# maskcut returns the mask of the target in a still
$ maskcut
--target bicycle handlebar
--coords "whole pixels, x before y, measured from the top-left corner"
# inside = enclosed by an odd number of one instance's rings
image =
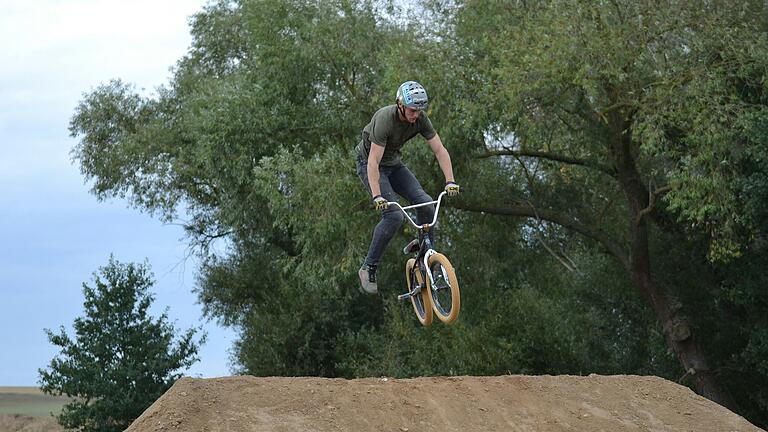
[[[436,224],[437,220],[442,199],[448,192],[444,191],[439,195],[437,200],[408,206],[404,207],[397,202],[388,202],[388,205],[395,206],[400,209],[405,216],[408,220],[415,228],[419,229],[422,226],[417,224],[414,221],[406,211],[407,210],[434,204],[437,204],[433,220],[431,223],[427,224],[428,227],[432,227]]]

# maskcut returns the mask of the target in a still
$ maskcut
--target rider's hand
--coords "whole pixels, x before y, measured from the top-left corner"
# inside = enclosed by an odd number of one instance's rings
[[[451,197],[457,196],[460,192],[460,187],[457,183],[450,181],[452,182],[447,182],[445,186],[445,192],[447,192],[448,196]]]
[[[380,195],[376,195],[373,199],[374,206],[377,211],[382,212],[388,208],[388,201]]]

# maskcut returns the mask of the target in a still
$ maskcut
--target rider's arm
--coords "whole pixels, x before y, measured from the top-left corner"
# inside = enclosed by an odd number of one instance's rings
[[[369,184],[373,198],[380,194],[381,196],[380,183],[379,164],[383,156],[385,147],[371,142],[367,166],[367,171]]]
[[[444,146],[438,134],[435,134],[435,136],[427,141],[435,155],[439,165],[445,177],[446,182],[454,182],[451,159],[447,150]]]

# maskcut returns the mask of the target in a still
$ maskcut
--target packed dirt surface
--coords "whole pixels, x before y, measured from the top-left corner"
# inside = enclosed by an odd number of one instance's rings
[[[605,432],[638,431],[700,432],[761,431],[743,418],[679,385],[656,377],[592,375],[588,377],[559,376],[442,377],[409,379],[372,378],[351,380],[312,378],[259,378],[247,376],[209,379],[182,378],[126,430],[130,432],[209,431],[283,431],[287,432],[332,431],[455,432],[482,431],[566,431]]]
[[[52,416],[46,417],[34,417],[10,414],[2,414],[0,417],[0,432],[63,432],[64,430],[56,421]]]

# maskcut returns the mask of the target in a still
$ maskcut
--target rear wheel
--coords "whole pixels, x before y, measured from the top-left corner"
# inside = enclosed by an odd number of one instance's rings
[[[408,292],[418,285],[422,288],[414,295],[410,297],[413,308],[421,324],[427,326],[431,324],[433,319],[433,310],[430,296],[428,293],[428,288],[423,280],[422,273],[418,268],[414,268],[416,259],[412,258],[407,261],[405,270]]]
[[[451,324],[457,319],[460,309],[460,295],[459,286],[454,269],[447,257],[439,253],[435,253],[428,258],[428,264],[434,280],[434,284],[427,276],[427,286],[430,294],[432,306],[435,313],[440,320],[447,324]]]

